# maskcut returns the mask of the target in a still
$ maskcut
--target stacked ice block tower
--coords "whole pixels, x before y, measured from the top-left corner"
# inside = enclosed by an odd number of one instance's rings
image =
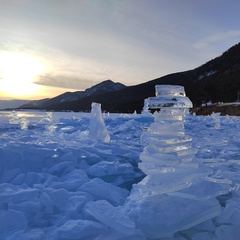
[[[145,108],[154,112],[154,123],[150,125],[150,128],[142,134],[142,140],[147,144],[140,156],[141,161],[140,166],[143,171],[148,174],[153,174],[165,171],[168,171],[179,164],[183,165],[188,162],[188,168],[191,164],[194,168],[197,164],[190,163],[192,160],[195,153],[195,150],[191,148],[191,138],[185,135],[184,128],[184,119],[190,107],[192,107],[192,103],[185,94],[184,87],[180,86],[164,85],[158,85],[155,87],[156,91],[156,97],[151,97],[145,100]]]
[[[190,228],[198,224],[208,220],[220,214],[221,209],[219,203],[215,197],[229,191],[229,186],[223,186],[213,181],[209,181],[208,177],[212,170],[195,160],[194,161],[195,149],[191,147],[191,138],[185,134],[184,127],[184,120],[192,104],[188,97],[185,94],[184,87],[173,85],[156,85],[156,97],[151,97],[145,100],[144,111],[154,111],[154,121],[146,131],[143,131],[142,138],[145,146],[140,156],[141,162],[139,166],[146,176],[142,181],[133,186],[127,205],[129,215],[136,223],[137,228],[141,229],[148,238],[168,237],[179,231]]]

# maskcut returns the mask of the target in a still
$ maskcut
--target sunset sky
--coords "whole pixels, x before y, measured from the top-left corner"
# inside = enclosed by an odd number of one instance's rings
[[[193,69],[218,56],[232,46],[240,42],[240,0],[234,0],[0,0],[0,99],[38,99],[55,96],[68,91],[83,90],[107,79],[127,85],[134,85],[175,72]]]

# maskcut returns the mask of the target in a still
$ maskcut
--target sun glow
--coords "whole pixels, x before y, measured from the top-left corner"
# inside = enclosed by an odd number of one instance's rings
[[[45,65],[36,58],[30,55],[18,53],[6,53],[4,54],[0,54],[0,94],[6,97],[15,98],[27,98],[32,97],[38,93],[41,89],[41,85],[34,84],[35,78],[45,70]]]

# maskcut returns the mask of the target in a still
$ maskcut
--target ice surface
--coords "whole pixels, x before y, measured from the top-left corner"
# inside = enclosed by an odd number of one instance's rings
[[[89,137],[94,140],[99,140],[104,142],[108,142],[110,141],[110,137],[106,128],[103,118],[101,110],[101,104],[97,103],[92,103],[91,115],[89,131]]]
[[[159,217],[159,222],[165,226],[174,219],[174,228],[177,232],[170,237],[161,237],[157,240],[210,240],[228,239],[239,240],[240,204],[240,142],[239,138],[240,124],[240,118],[227,116],[194,116],[186,114],[185,109],[173,109],[159,112],[142,114],[106,114],[104,119],[111,138],[111,142],[93,141],[88,139],[90,113],[70,113],[23,112],[0,112],[0,187],[3,194],[0,206],[0,239],[13,240],[24,240],[41,239],[64,240],[77,238],[73,231],[83,231],[86,235],[81,239],[89,239],[104,240],[108,239],[121,240],[147,240],[146,233],[152,229],[154,234],[159,230],[153,227],[156,221],[155,216]],[[182,135],[175,135],[166,131],[161,133],[162,138],[155,138],[154,142],[166,143],[171,145],[191,138],[191,148],[175,152],[158,153],[158,157],[153,155],[151,164],[159,164],[157,159],[161,157],[161,162],[167,162],[165,166],[155,170],[150,166],[150,157],[139,160],[147,143],[141,136],[143,130],[147,138],[153,134],[148,128],[154,121],[161,122],[184,121]],[[152,204],[153,199],[143,198],[136,186],[145,176],[139,168],[144,163],[146,169],[150,169],[153,176],[157,171],[159,175],[169,172],[169,179],[162,178],[174,187],[174,182],[180,184],[170,175],[176,167],[168,162],[177,158],[176,164],[193,172],[192,180],[188,182],[182,182],[181,190],[169,192],[166,187],[167,194],[154,195],[149,198],[156,198],[156,205]],[[120,211],[123,218],[129,218],[136,224],[136,231],[128,235],[113,228],[98,220],[85,210],[87,204],[105,200],[115,212]],[[197,210],[197,203],[205,204],[205,210],[200,218],[193,217],[184,202],[191,203],[189,209]],[[179,224],[172,210],[179,208],[182,217],[188,216],[195,225],[191,226],[184,223]],[[194,177],[195,170],[204,167],[211,170],[206,172],[207,177]],[[86,192],[80,188],[87,183],[99,194],[94,195],[93,190]],[[29,125],[26,129],[21,129],[20,118],[24,118]],[[114,191],[109,186],[121,186],[120,194]],[[207,212],[220,215],[206,220]],[[101,178],[102,182],[98,184],[90,182],[95,178]],[[131,190],[131,202],[128,196],[129,192],[125,189]],[[166,201],[160,201],[160,196],[164,197]],[[177,205],[176,198],[182,199]],[[169,196],[172,194],[180,194],[177,196]],[[138,220],[136,216],[144,216]],[[121,195],[121,201],[116,199]],[[144,199],[149,199],[144,204]],[[217,212],[220,206],[221,212]],[[196,223],[201,219],[202,223]],[[195,183],[198,189],[194,187]]]

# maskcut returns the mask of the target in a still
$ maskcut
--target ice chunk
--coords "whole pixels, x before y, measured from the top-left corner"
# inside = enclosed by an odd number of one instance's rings
[[[14,233],[19,231],[24,230],[27,228],[27,224],[28,224],[27,220],[24,215],[20,212],[12,210],[0,210],[0,239],[7,239],[6,237]]]
[[[136,224],[137,228],[141,229],[145,234],[147,238],[151,238],[170,237],[178,231],[186,229],[213,218],[217,216],[221,213],[221,208],[219,203],[215,198],[204,201],[200,201],[189,199],[180,198],[164,195],[154,195],[135,201],[130,201],[126,206],[128,210],[128,215]]]
[[[15,168],[19,168],[22,172],[34,171],[38,171],[42,169],[44,167],[48,167],[54,163],[54,159],[52,157],[55,153],[55,151],[48,148],[43,148],[33,144],[28,144],[31,146],[24,145],[20,145],[19,148],[19,152],[21,152],[21,154],[17,159],[11,158],[11,161],[7,162],[8,165],[9,163],[9,167],[14,166]]]
[[[10,184],[5,183],[0,185],[0,203],[13,202],[19,202],[26,201],[39,196],[39,190],[37,189],[32,188],[28,188],[26,185],[25,188],[24,188]]]
[[[70,196],[65,203],[66,204],[62,206],[61,209],[65,210],[72,219],[76,219],[80,217],[78,216],[83,212],[85,204],[93,200],[93,197],[87,193],[83,192],[77,192],[77,196]]]
[[[90,167],[87,171],[88,175],[92,177],[98,177],[104,180],[105,181],[117,186],[120,186],[128,189],[132,187],[130,186],[136,181],[135,179],[141,176],[140,172],[136,173],[137,170],[129,163],[121,163],[118,161],[112,162],[102,161]]]
[[[90,202],[86,205],[86,209],[88,213],[89,213],[94,217],[101,222],[118,231],[127,234],[127,235],[132,234],[135,232],[135,223],[127,216],[121,211],[121,209],[115,207],[105,200],[101,200],[94,202]]]
[[[87,173],[93,176],[100,177],[108,175],[126,174],[133,173],[133,166],[129,163],[122,163],[122,165],[119,161],[115,162],[112,162],[102,161],[90,167],[87,171]]]
[[[183,86],[175,85],[156,85],[155,88],[155,95],[157,96],[161,95],[160,96],[168,95],[177,96],[185,96],[185,91]]]
[[[69,196],[69,192],[67,190],[63,189],[59,189],[57,190],[51,191],[49,192],[49,196],[56,206],[58,206],[58,207],[65,203],[65,202]]]
[[[89,181],[89,179],[86,173],[86,172],[81,169],[74,169],[74,170],[65,175],[58,181],[51,183],[50,186],[54,188],[63,188],[69,191],[75,191],[81,186],[88,181]]]
[[[35,227],[39,226],[40,222],[41,217],[42,219],[43,212],[45,212],[45,208],[43,208],[43,207],[39,199],[40,198],[34,198],[34,199],[26,201],[19,203],[9,203],[8,206],[9,209],[17,211],[23,213],[27,220],[28,220],[30,228],[31,227]],[[14,238],[17,239],[19,238]]]
[[[90,181],[84,184],[80,187],[80,190],[86,192],[90,194],[94,197],[95,200],[100,200],[104,199],[108,201],[115,206],[123,204],[125,201],[125,200],[129,193],[127,190],[113,185],[102,180],[98,178],[95,178]]]
[[[198,200],[205,200],[221,195],[229,193],[231,186],[227,184],[219,184],[214,182],[204,181],[199,181],[195,183],[194,183],[189,187],[178,192],[172,192],[167,194],[173,196],[178,196],[180,197],[193,199]]]
[[[99,223],[93,221],[87,220],[70,220],[68,221],[60,227],[59,227],[57,231],[59,236],[65,239],[94,239],[103,232],[104,232],[108,229],[105,226]]]
[[[53,208],[55,204],[54,203],[47,193],[43,192],[40,197],[40,200],[44,207],[45,206],[47,208],[52,210],[52,208]]]
[[[179,167],[172,171],[168,171],[160,173],[152,173],[151,171],[151,175],[148,175],[139,183],[138,184],[142,194],[144,195],[155,194],[162,194],[181,190],[186,188],[190,186],[194,180],[205,176],[209,173],[208,169],[181,168]]]
[[[51,176],[52,175],[50,175],[46,173],[42,173],[31,172],[27,173],[24,179],[25,184],[26,184],[31,187],[33,187],[34,184],[40,184],[46,181],[47,178]]]
[[[109,135],[104,122],[101,110],[101,104],[92,102],[92,105],[90,122],[89,133],[89,138],[93,139],[94,140],[99,140],[105,142],[109,142],[110,140],[110,135]]]
[[[17,168],[12,169],[6,170],[5,170],[2,175],[1,178],[1,182],[6,183],[11,182],[14,178],[20,174],[21,174],[21,170]]]
[[[148,105],[150,109],[156,109],[164,107],[179,108],[191,108],[192,106],[192,102],[187,97],[183,96],[162,96],[159,96],[155,97],[149,97],[148,100]]]
[[[59,161],[61,162],[57,163],[50,168],[49,171],[50,173],[59,177],[66,171],[67,167],[69,167],[70,163],[66,161]]]

